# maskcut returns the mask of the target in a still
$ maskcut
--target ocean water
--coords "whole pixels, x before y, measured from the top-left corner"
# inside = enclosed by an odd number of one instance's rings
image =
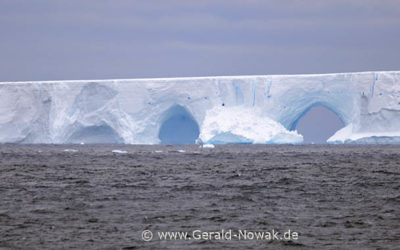
[[[235,145],[217,146],[213,149],[201,149],[197,145],[177,146],[71,145],[0,145],[0,249],[169,249],[221,249],[225,248],[252,249],[399,249],[400,243],[400,146],[294,145]],[[296,239],[250,239],[256,233],[266,232],[279,231],[280,237],[287,231],[298,233]],[[160,232],[188,232],[186,240],[171,240],[159,239]],[[231,232],[231,239],[215,239],[221,231]],[[239,232],[245,232],[247,239],[232,237]]]

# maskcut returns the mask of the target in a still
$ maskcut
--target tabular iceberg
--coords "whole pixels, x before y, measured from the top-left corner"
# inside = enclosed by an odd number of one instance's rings
[[[297,122],[311,108],[317,105],[322,105],[336,113],[346,126],[327,140],[331,143],[400,143],[400,71],[374,72],[303,75],[276,75],[254,76],[209,77],[149,79],[95,80],[28,82],[0,82],[0,143],[104,143],[155,144],[160,143],[160,130],[164,122],[173,116],[180,115],[194,121],[198,127],[198,141],[208,143],[302,143],[303,137],[295,131]]]

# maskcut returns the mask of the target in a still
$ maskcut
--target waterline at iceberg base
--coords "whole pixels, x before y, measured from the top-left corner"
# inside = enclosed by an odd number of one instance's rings
[[[142,79],[54,81],[32,82],[0,82],[0,143],[101,143],[156,144],[166,142],[165,138],[177,132],[172,129],[178,123],[184,124],[181,131],[191,136],[187,143],[198,141],[205,143],[301,143],[304,137],[295,131],[297,123],[310,108],[321,105],[332,111],[338,116],[345,126],[328,139],[328,143],[400,143],[400,70],[389,72],[372,72],[302,75],[276,75],[176,78]]]

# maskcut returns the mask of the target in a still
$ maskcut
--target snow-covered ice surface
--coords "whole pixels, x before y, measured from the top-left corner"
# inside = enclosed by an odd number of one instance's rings
[[[204,143],[302,143],[302,136],[295,131],[297,123],[308,110],[315,106],[321,105],[334,111],[346,126],[328,139],[329,143],[400,143],[400,70],[390,72],[374,72],[302,75],[280,75],[146,79],[96,80],[28,82],[0,82],[0,143],[104,143],[149,144],[160,143],[159,133],[163,122],[176,115],[187,116],[196,122],[200,130],[199,139]]]
[[[223,107],[217,106],[207,111],[203,123],[203,129],[199,137],[203,141],[216,144],[233,143],[241,142],[242,143],[256,143],[260,144],[271,143],[302,143],[303,137],[294,131],[289,131],[279,123],[266,116],[261,114],[261,111],[254,107],[235,106],[231,107]]]

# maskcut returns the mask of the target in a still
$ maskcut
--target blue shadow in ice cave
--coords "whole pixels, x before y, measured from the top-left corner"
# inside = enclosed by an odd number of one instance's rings
[[[187,109],[179,105],[175,105],[166,111],[164,117],[165,117],[161,125],[159,132],[159,138],[162,144],[194,144],[199,135],[199,127],[197,123]]]

